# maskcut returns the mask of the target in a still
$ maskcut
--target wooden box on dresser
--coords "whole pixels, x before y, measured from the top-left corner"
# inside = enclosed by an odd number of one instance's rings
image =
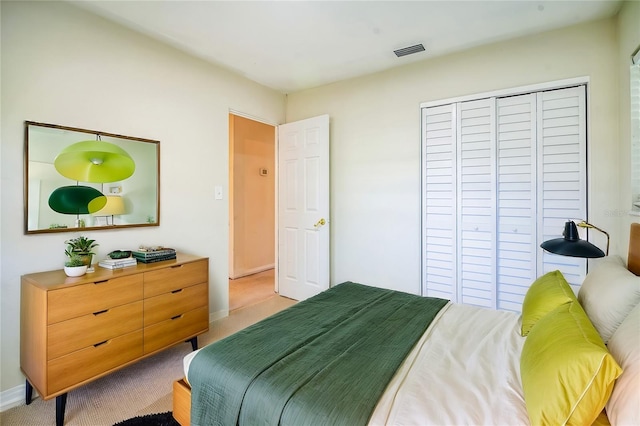
[[[45,401],[56,396],[56,425],[63,425],[67,392],[132,363],[176,344],[188,341],[197,349],[197,335],[209,330],[208,281],[208,258],[177,253],[176,259],[112,270],[96,267],[96,271],[77,278],[68,277],[60,270],[29,274],[21,276],[21,369],[26,377],[26,403],[30,403],[34,387]]]

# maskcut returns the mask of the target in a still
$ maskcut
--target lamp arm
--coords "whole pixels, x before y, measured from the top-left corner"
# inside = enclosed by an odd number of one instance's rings
[[[585,221],[582,221],[576,225],[583,228],[591,228],[601,232],[606,235],[607,238],[607,242],[605,255],[608,256],[609,252],[610,237],[608,232],[607,232],[600,228]]]

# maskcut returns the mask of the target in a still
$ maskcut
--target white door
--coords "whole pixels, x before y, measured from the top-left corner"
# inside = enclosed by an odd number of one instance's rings
[[[538,198],[544,202],[538,204],[538,217],[541,222],[538,230],[539,242],[559,237],[567,219],[578,221],[584,218],[588,218],[587,211],[586,94],[586,86],[540,92],[537,97],[538,123],[537,173],[542,184],[538,186]],[[540,250],[541,256],[538,260],[538,275],[559,269],[576,293],[587,274],[586,259],[556,255]],[[587,235],[582,234],[581,238],[586,239]]]
[[[277,270],[279,293],[283,296],[302,301],[329,288],[329,243],[330,239],[329,218],[329,115],[321,116],[279,126],[278,131],[278,261]]]
[[[422,202],[422,248],[423,252],[422,279],[424,296],[458,300],[457,235],[457,207],[456,202],[457,172],[456,154],[457,140],[457,111],[456,104],[450,104],[423,109],[422,114],[423,137],[422,158],[423,171],[422,176],[423,197]]]
[[[457,225],[458,299],[460,303],[490,308],[495,308],[496,288],[494,277],[495,261],[495,226],[496,222],[495,199],[495,125],[495,98],[490,98],[459,103],[457,107],[457,131],[458,141],[456,149],[457,165]]]
[[[538,179],[536,163],[537,155],[537,132],[536,93],[497,98],[496,152],[497,166],[497,208],[498,216],[496,238],[497,256],[496,263],[496,282],[501,284],[497,295],[497,309],[520,311],[527,290],[538,276],[537,261],[539,246],[537,230],[537,185]]]
[[[586,259],[554,255],[544,252],[539,246],[543,241],[557,237],[567,219],[580,220],[587,216],[586,109],[586,86],[540,91],[535,93],[460,102],[423,108],[422,136],[423,200],[423,295],[448,298],[456,302],[519,312],[526,292],[535,278],[558,268],[576,292],[586,273]]]

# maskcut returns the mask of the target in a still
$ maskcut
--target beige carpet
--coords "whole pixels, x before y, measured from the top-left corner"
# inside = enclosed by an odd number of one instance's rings
[[[190,344],[183,343],[72,391],[68,393],[65,421],[65,425],[99,426],[110,425],[135,416],[168,411],[172,411],[172,382],[183,377],[182,358],[192,350]],[[253,305],[235,310],[227,317],[212,323],[209,332],[198,337],[200,346],[216,341],[252,324],[295,303],[295,301],[279,296],[274,296]],[[18,426],[55,425],[55,399],[44,401],[36,397],[31,404],[16,407],[0,413],[0,425],[5,426],[14,425]]]

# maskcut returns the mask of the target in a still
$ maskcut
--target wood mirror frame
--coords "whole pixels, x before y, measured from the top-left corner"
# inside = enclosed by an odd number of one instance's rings
[[[155,140],[126,136],[105,132],[29,121],[25,121],[24,168],[24,226],[25,234],[84,231],[137,227],[160,226],[160,142]],[[77,142],[98,139],[118,146],[126,151],[135,162],[135,171],[132,176],[118,182],[91,183],[74,181],[63,176],[54,167],[54,159],[65,148]],[[124,208],[124,213],[115,215],[85,214],[64,214],[54,211],[48,203],[49,197],[56,188],[79,185],[95,188],[106,196],[120,197]]]

